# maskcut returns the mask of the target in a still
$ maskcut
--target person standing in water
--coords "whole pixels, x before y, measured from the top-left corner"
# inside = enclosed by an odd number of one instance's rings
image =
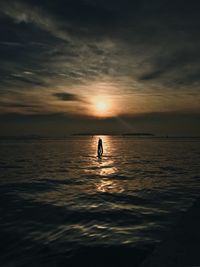
[[[98,157],[101,158],[103,153],[103,145],[102,140],[103,139],[99,138],[98,145],[98,149],[97,154],[98,152]]]

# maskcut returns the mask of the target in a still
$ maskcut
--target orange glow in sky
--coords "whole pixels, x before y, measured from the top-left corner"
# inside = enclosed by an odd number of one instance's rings
[[[104,117],[110,116],[112,112],[112,107],[110,102],[108,98],[104,97],[96,97],[96,98],[92,100],[93,112],[95,116]]]

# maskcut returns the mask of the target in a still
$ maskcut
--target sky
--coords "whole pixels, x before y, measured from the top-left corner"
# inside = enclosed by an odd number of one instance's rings
[[[0,0],[0,135],[21,135],[34,134],[62,136],[73,133],[90,132],[100,134],[109,133],[146,132],[160,134],[200,135],[200,6],[199,1],[169,0],[105,0],[5,0]]]

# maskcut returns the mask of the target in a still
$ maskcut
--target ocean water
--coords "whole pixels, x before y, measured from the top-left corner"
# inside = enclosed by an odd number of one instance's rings
[[[129,266],[125,259],[129,257],[140,255],[139,263],[145,254],[140,253],[157,245],[167,234],[180,217],[182,212],[188,209],[199,195],[200,183],[200,139],[176,138],[144,138],[113,136],[102,136],[104,151],[102,159],[97,159],[97,144],[99,136],[75,136],[62,139],[50,139],[0,140],[0,210],[1,214],[0,225],[1,242],[0,249],[0,261],[2,266],[76,266],[78,257],[86,266]],[[120,262],[116,262],[112,265],[113,259],[121,254]],[[108,260],[103,262],[103,257]]]

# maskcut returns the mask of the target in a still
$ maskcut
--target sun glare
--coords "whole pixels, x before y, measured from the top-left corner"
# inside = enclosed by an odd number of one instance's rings
[[[108,106],[106,102],[100,101],[101,102],[97,102],[96,105],[96,110],[101,113],[103,113],[107,111],[108,110]]]
[[[93,100],[93,111],[96,116],[104,117],[105,115],[105,117],[109,116],[109,115],[111,111],[111,104],[108,98],[104,97],[98,97]]]

